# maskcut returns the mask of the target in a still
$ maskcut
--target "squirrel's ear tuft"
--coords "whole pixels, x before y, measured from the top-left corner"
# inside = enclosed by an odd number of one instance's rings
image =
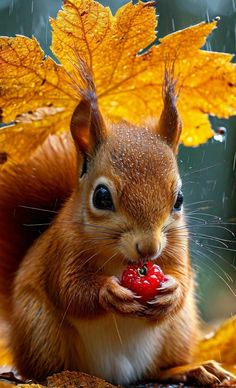
[[[182,124],[177,108],[176,104],[177,100],[177,96],[175,90],[175,86],[176,82],[172,79],[170,74],[167,70],[165,73],[163,89],[163,98],[164,106],[160,118],[158,125],[157,132],[166,143],[172,148],[174,153],[178,153],[178,147],[182,128]]]
[[[106,128],[101,114],[99,110],[95,95],[90,98],[83,98],[78,105],[75,110],[72,116],[71,121],[70,127],[73,138],[77,147],[82,154],[93,155],[99,147],[101,143],[105,140],[106,136]]]
[[[94,83],[92,71],[88,66],[86,62],[81,59],[78,54],[78,63],[75,67],[75,74],[70,76],[73,83],[72,87],[77,90],[81,100],[75,109],[71,119],[70,127],[72,136],[79,151],[85,155],[93,155],[105,139],[107,134],[105,124],[98,107],[95,83]],[[79,82],[78,79],[78,74],[79,76]]]

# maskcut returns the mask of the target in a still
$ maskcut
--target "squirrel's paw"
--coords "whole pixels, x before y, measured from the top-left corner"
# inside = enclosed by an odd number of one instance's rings
[[[138,316],[142,315],[142,311],[144,310],[144,306],[138,303],[136,295],[131,291],[121,286],[118,279],[115,276],[107,278],[105,284],[101,288],[99,294],[99,301],[102,306],[105,310],[127,315],[132,316]]]
[[[173,368],[163,371],[160,377],[162,381],[180,382],[187,383],[195,384],[203,386],[229,386],[232,381],[236,383],[235,376],[230,373],[221,367],[220,364],[215,361],[208,361],[201,364],[196,364],[186,365],[178,367]]]
[[[163,283],[161,288],[158,289],[158,293],[156,297],[152,300],[147,303],[147,307],[145,311],[145,315],[151,319],[155,319],[162,318],[167,315],[174,310],[179,303],[179,300],[181,296],[181,288],[178,282],[170,275],[165,275],[167,280]]]

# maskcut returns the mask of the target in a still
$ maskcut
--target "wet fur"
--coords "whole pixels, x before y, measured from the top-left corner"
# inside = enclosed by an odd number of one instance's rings
[[[194,282],[189,258],[188,235],[183,211],[177,212],[172,211],[179,188],[179,178],[175,154],[177,150],[180,128],[174,98],[164,99],[172,111],[171,122],[168,121],[168,106],[164,110],[158,128],[153,129],[136,127],[126,123],[105,125],[98,109],[92,92],[92,102],[85,101],[77,107],[72,118],[72,134],[76,147],[73,143],[70,135],[54,136],[47,140],[24,166],[12,166],[10,170],[2,170],[0,177],[0,246],[1,250],[0,271],[0,298],[1,314],[8,323],[10,331],[10,344],[18,371],[25,377],[43,380],[50,374],[66,369],[86,371],[117,383],[130,383],[143,378],[174,378],[175,367],[190,363],[199,334],[194,291]],[[146,305],[140,304],[133,293],[120,285],[119,278],[129,259],[140,261],[140,254],[135,247],[138,240],[142,245],[142,259],[160,250],[157,260],[168,278],[155,299]],[[114,200],[115,212],[100,212],[93,208],[91,198],[94,188],[101,181],[108,185]],[[201,370],[199,381],[210,382],[208,370]],[[51,224],[39,237],[38,223]],[[187,377],[178,370],[179,382]],[[43,212],[38,209],[47,209],[59,213]],[[84,129],[82,140],[79,129],[81,125]],[[87,160],[88,170],[84,171],[84,160]],[[31,224],[33,229],[29,229],[23,224]]]
[[[76,152],[70,134],[59,137],[55,136],[50,136],[46,142],[40,147],[28,162],[22,165],[11,166],[8,170],[3,169],[0,173],[0,277],[0,314],[8,317],[11,309],[11,292],[13,279],[23,257],[33,242],[48,226],[61,206],[70,195],[75,186],[76,176]]]
[[[106,291],[100,295],[103,299],[99,300],[99,291],[109,280],[110,275],[119,276],[125,266],[121,253],[102,268],[104,257],[110,257],[114,249],[99,240],[92,242],[97,229],[86,228],[86,222],[91,223],[92,216],[87,202],[85,216],[80,205],[90,189],[89,182],[83,182],[83,190],[75,185],[76,167],[74,149],[70,139],[53,137],[34,155],[27,166],[22,166],[18,173],[4,173],[4,183],[13,192],[11,197],[6,192],[9,226],[18,224],[20,234],[13,232],[23,238],[25,231],[21,224],[25,222],[24,211],[16,224],[14,217],[10,217],[12,203],[16,209],[18,204],[48,209],[52,209],[55,199],[62,208],[52,224],[31,247],[21,263],[19,258],[31,244],[37,233],[26,239],[24,248],[19,249],[16,240],[13,245],[8,241],[8,247],[12,249],[8,255],[12,273],[17,272],[14,282],[13,293],[9,293],[9,289],[12,285],[8,277],[9,286],[4,289],[5,295],[11,295],[10,304],[12,311],[4,311],[11,326],[11,344],[18,369],[24,376],[42,379],[52,372],[64,369],[81,369],[107,378],[115,382],[123,369],[125,371],[123,381],[127,382],[158,373],[159,369],[187,362],[191,359],[192,348],[197,331],[194,304],[192,278],[189,262],[187,239],[180,238],[181,244],[173,255],[164,250],[160,262],[165,272],[174,275],[179,282],[182,295],[172,309],[172,314],[163,306],[158,325],[156,321],[140,318],[126,318],[127,314],[137,314],[128,310],[132,304],[122,304],[123,311],[116,312],[118,329],[127,350],[122,347],[117,336],[117,328],[113,321],[111,313],[106,313],[107,303]],[[94,225],[104,225],[115,230],[120,227],[129,229],[136,228],[153,235],[152,225],[156,226],[157,214],[160,225],[169,213],[174,200],[173,193],[177,170],[175,158],[168,146],[146,129],[131,128],[126,122],[110,128],[110,137],[97,154],[98,166],[90,165],[90,180],[94,180],[109,166],[109,176],[122,193],[122,203],[126,206],[119,209],[119,214],[124,214],[127,222],[120,225],[120,220],[113,215],[110,221],[105,218],[93,219]],[[93,341],[100,336],[103,327],[107,329],[104,334],[116,364],[116,371],[114,377],[105,366],[98,373],[99,365],[93,365],[91,359],[82,360],[80,350],[88,348],[96,350],[99,362],[103,364],[103,347],[100,355]],[[132,351],[134,340],[137,348],[136,366],[124,369],[124,360]],[[185,310],[191,309],[192,320],[191,329],[186,325]],[[84,330],[90,331],[91,344],[84,341]],[[168,347],[170,331],[175,331],[175,337],[171,341],[171,351]],[[118,299],[129,298],[126,294],[115,294]],[[118,353],[124,349],[122,358],[118,359]],[[31,173],[36,168],[38,179]],[[12,259],[18,251],[17,262]],[[143,364],[143,350],[147,361]],[[160,343],[159,336],[167,338]],[[130,326],[133,328],[131,332],[125,328]],[[190,301],[185,308],[185,299]],[[158,193],[156,187],[163,187]],[[144,347],[142,335],[146,338]],[[140,304],[136,302],[135,306],[139,309]],[[1,271],[9,271],[2,266]],[[155,347],[155,337],[159,345]],[[55,180],[50,174],[57,175]],[[177,239],[178,231],[173,235]],[[114,284],[114,293],[118,292]],[[139,200],[139,208],[135,205]],[[184,347],[184,353],[179,350]],[[92,248],[88,245],[91,240]],[[47,178],[41,175],[46,173]],[[184,336],[183,331],[189,334]],[[94,257],[90,259],[92,252]]]

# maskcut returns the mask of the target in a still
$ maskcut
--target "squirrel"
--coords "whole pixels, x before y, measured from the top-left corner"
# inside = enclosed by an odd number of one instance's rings
[[[116,384],[128,384],[143,380],[195,381],[206,386],[233,377],[213,361],[190,367],[200,334],[195,292],[195,282],[189,255],[188,231],[184,213],[180,179],[176,158],[182,126],[177,107],[177,99],[174,80],[166,72],[163,89],[163,110],[158,121],[153,121],[143,126],[136,126],[125,121],[117,123],[105,121],[99,109],[94,85],[90,78],[89,89],[84,92],[72,116],[70,133],[50,136],[35,152],[26,163],[11,166],[0,171],[0,312],[9,329],[9,342],[15,365],[21,376],[42,381],[50,374],[64,370],[76,370],[95,375]],[[141,304],[135,294],[121,285],[120,280],[122,272],[130,262],[136,263],[152,260],[161,267],[167,278],[155,299],[148,304]]]

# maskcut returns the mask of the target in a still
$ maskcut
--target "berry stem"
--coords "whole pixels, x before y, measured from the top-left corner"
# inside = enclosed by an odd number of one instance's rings
[[[138,269],[138,273],[140,277],[146,276],[148,273],[148,269],[145,263],[141,268]]]

